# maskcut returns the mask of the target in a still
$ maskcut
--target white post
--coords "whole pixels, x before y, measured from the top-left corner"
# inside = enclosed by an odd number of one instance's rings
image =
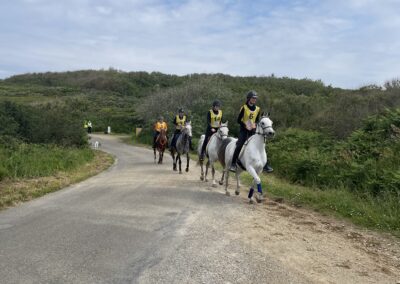
[[[107,131],[108,134],[112,133],[111,132],[111,128],[112,127],[108,126]]]

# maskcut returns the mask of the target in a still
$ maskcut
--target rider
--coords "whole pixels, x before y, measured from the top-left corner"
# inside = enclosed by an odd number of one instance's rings
[[[212,105],[212,110],[211,108],[207,114],[207,127],[204,141],[203,141],[200,158],[200,162],[204,160],[205,152],[207,144],[211,136],[217,131],[221,124],[222,120],[222,110],[220,110],[221,104],[219,100],[215,100]]]
[[[179,108],[178,113],[175,117],[173,121],[173,122],[175,126],[175,131],[170,145],[170,149],[172,152],[172,148],[176,146],[176,142],[178,138],[181,133],[181,130],[184,126],[187,121],[189,121],[183,109],[184,108]],[[194,150],[193,149],[191,138],[189,138],[189,144],[190,150]]]
[[[166,132],[168,128],[166,121],[165,123],[164,120],[163,116],[159,116],[157,121],[154,126],[154,130],[153,145],[153,149],[157,148],[156,147],[156,142],[157,138],[159,135],[162,129],[164,129]]]
[[[259,121],[261,112],[260,107],[256,106],[257,94],[255,91],[249,91],[247,94],[247,100],[245,104],[241,108],[237,121],[240,125],[240,130],[239,137],[236,143],[236,147],[233,156],[231,165],[229,169],[230,171],[235,172],[237,168],[237,160],[243,145],[247,139],[251,136],[255,134],[256,129],[256,125]],[[264,172],[271,172],[274,170],[267,163],[264,167]]]

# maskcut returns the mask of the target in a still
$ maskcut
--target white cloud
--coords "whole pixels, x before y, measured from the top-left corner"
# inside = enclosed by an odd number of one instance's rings
[[[174,1],[150,0],[121,1],[101,0],[73,0],[69,1],[31,0],[0,4],[0,35],[4,42],[0,47],[2,77],[22,72],[50,71],[90,68],[107,68],[111,66],[128,71],[134,70],[157,71],[179,74],[199,72],[220,72],[236,75],[254,75],[273,74],[291,77],[321,79],[327,84],[344,87],[358,87],[364,84],[375,83],[381,84],[386,80],[400,75],[400,39],[396,36],[400,27],[400,21],[396,14],[400,6],[396,1],[363,1],[359,0],[343,1],[296,1],[289,4],[276,4],[272,1],[214,1],[186,0]]]

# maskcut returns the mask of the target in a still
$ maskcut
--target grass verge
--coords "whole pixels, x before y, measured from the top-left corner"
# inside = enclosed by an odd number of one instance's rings
[[[111,166],[115,160],[110,154],[100,151],[95,151],[93,159],[73,169],[66,171],[60,171],[51,176],[31,178],[6,179],[0,182],[0,209],[2,209],[13,206],[21,202],[28,201],[35,198],[40,197],[48,193],[56,191],[69,185],[86,179],[97,174]]]

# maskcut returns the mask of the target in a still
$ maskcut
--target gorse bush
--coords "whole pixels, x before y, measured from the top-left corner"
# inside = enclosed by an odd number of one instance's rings
[[[270,158],[274,165],[277,174],[294,182],[310,186],[329,187],[344,187],[355,191],[378,195],[384,192],[390,192],[400,194],[400,149],[400,109],[392,111],[388,110],[382,115],[371,117],[364,122],[362,128],[352,134],[348,139],[341,141],[330,139],[320,133],[295,129],[289,129],[279,134],[276,140],[268,146]]]
[[[86,135],[82,126],[82,116],[66,105],[53,105],[49,104],[42,106],[35,107],[20,105],[8,101],[0,103],[0,136],[12,136],[30,143],[39,143],[56,144],[64,146],[84,146],[87,144],[86,139]]]

